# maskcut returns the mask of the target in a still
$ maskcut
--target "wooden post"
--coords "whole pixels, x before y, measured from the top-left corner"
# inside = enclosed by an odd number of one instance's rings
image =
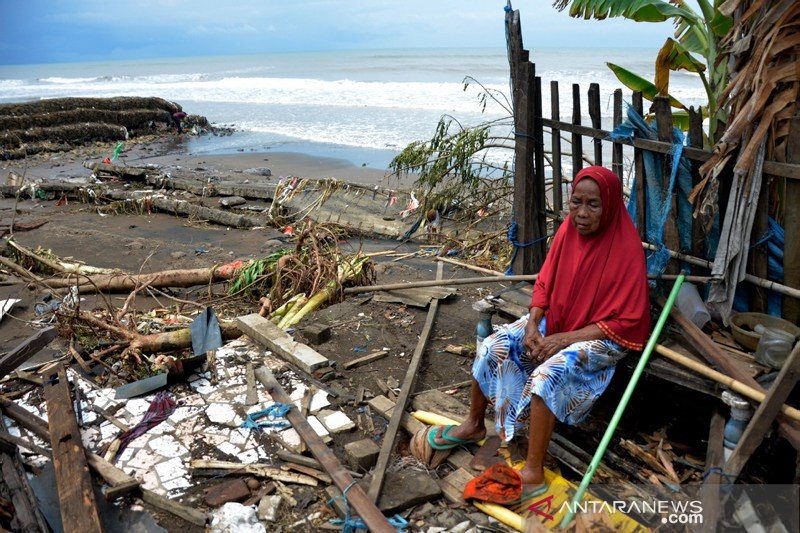
[[[612,170],[619,176],[620,180],[624,182],[623,155],[623,147],[621,143],[615,142],[614,141],[612,149]],[[616,89],[613,94],[613,129],[620,125],[622,121],[622,89]]]
[[[20,531],[27,532],[48,532],[47,524],[39,508],[34,494],[31,488],[24,468],[22,459],[15,445],[6,453],[0,452],[0,472],[10,498]],[[10,437],[1,413],[0,415],[0,437]]]
[[[354,509],[372,532],[385,533],[392,533],[396,531],[359,485],[355,484],[353,479],[343,467],[333,452],[322,440],[308,422],[301,414],[270,371],[265,366],[255,370],[255,375],[275,401],[291,405],[291,409],[285,416],[319,462],[330,476],[334,483],[343,493]]]
[[[749,423],[732,454],[725,464],[724,472],[735,480],[738,476],[746,463],[762,441],[767,431],[778,414],[783,404],[791,393],[800,378],[800,342],[794,348],[785,362],[774,383],[767,393],[765,400],[760,404]]]
[[[783,262],[784,276],[784,284],[794,288],[800,289],[800,204],[797,200],[800,196],[800,180],[792,179],[785,179],[785,198],[786,198],[784,215],[785,245]],[[795,115],[790,124],[790,131],[787,143],[787,152],[786,159],[787,163],[800,164],[800,115]],[[800,323],[800,300],[784,297],[782,317],[795,324]]]
[[[637,218],[636,223],[639,235],[642,241],[646,241],[647,235],[646,229],[647,213],[647,188],[643,153],[640,148],[634,148],[634,178],[637,184]],[[632,104],[635,110],[638,114],[643,116],[643,97],[641,91],[634,91],[632,95]]]
[[[410,362],[387,429],[384,435],[380,453],[373,474],[368,493],[371,501],[378,502],[384,480],[385,472],[389,462],[406,406],[418,374],[419,368],[438,309],[438,299],[434,298],[431,302],[423,329],[414,353]],[[439,262],[437,266],[437,281],[442,279],[444,263]]]
[[[546,185],[545,170],[543,116],[541,77],[535,76],[535,65],[531,64],[530,68],[533,79],[533,107],[534,165],[534,180],[532,184],[534,205],[533,227],[532,232],[534,238],[529,241],[521,241],[525,243],[536,241],[536,243],[531,245],[531,258],[532,262],[523,273],[532,274],[540,271],[545,259],[547,248]]]
[[[583,168],[583,163],[582,136],[577,133],[572,133],[571,138],[572,166],[573,166],[571,179]],[[572,88],[573,104],[572,125],[581,125],[580,87],[579,84],[573,84]]]
[[[92,482],[80,433],[73,409],[69,385],[63,364],[59,364],[48,376],[43,389],[47,404],[50,437],[60,509],[64,531],[82,533],[101,532],[102,528],[95,502]]]
[[[517,239],[519,243],[530,243],[536,238],[535,229],[538,213],[535,213],[536,204],[534,181],[534,166],[533,107],[531,100],[534,96],[534,85],[533,66],[528,62],[523,62],[517,67],[518,76],[517,83],[514,88],[515,156],[514,199],[513,209],[517,230]],[[512,267],[515,274],[533,274],[534,246],[518,247]]]
[[[768,251],[766,243],[754,246],[768,229],[768,203],[769,190],[767,185],[768,177],[762,173],[761,177],[762,181],[761,190],[758,200],[750,238],[750,250],[747,263],[747,270],[758,278],[768,279]],[[751,310],[755,312],[767,312],[768,291],[764,288],[755,285],[752,289]],[[797,202],[786,202],[792,204]]]
[[[666,142],[672,144],[673,138],[672,113],[670,103],[667,97],[658,96],[653,99],[657,124],[657,130],[659,141]],[[674,250],[681,250],[676,221],[677,208],[674,197],[669,207],[670,216],[667,217],[666,224],[663,230],[663,241],[667,248]],[[672,168],[672,158],[671,154],[660,155],[662,172],[661,179],[662,198],[665,202],[678,187],[677,180],[671,191],[669,187],[670,175]],[[670,263],[667,267],[667,272],[674,273],[678,271],[677,265]]]
[[[709,433],[705,469],[708,474],[700,490],[700,498],[703,510],[703,524],[701,529],[702,533],[714,533],[716,529],[720,507],[720,475],[710,470],[714,468],[722,468],[724,460],[723,436],[725,423],[725,419],[716,409],[712,414]]]
[[[703,140],[702,113],[701,109],[696,110],[692,107],[689,108],[689,136],[690,146],[699,149],[703,149]],[[704,231],[700,220],[692,218],[692,254],[696,257],[705,257]],[[701,180],[699,169],[701,165],[697,160],[691,160],[692,174],[692,187],[696,186]]]
[[[588,92],[588,109],[593,129],[602,129],[601,119],[599,83],[591,83]],[[602,141],[600,138],[593,138],[594,156],[594,165],[603,166]]]
[[[560,130],[556,128],[551,128],[551,135],[552,165],[553,207],[557,218],[553,222],[554,231],[557,231],[561,223],[558,217],[563,209],[563,202],[561,156],[561,143]],[[560,122],[560,109],[558,81],[551,81],[551,119],[555,122]]]

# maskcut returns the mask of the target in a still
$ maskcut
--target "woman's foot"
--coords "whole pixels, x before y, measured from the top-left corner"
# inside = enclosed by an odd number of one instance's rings
[[[537,468],[526,465],[518,471],[523,483],[522,491],[523,495],[529,494],[534,495],[543,492],[542,489],[546,487],[543,468]]]
[[[487,433],[484,424],[472,424],[468,421],[456,426],[451,426],[446,435],[452,439],[458,439],[466,441],[477,441],[483,439]],[[432,430],[434,433],[432,439],[437,445],[452,445],[453,441],[442,437],[443,432],[447,426],[435,426]]]

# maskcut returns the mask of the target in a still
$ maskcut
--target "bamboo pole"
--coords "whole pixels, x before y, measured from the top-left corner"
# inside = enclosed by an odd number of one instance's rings
[[[705,365],[662,345],[656,345],[655,351],[662,356],[721,384],[726,386],[735,392],[742,394],[748,398],[760,403],[764,401],[766,394],[715,370]],[[781,413],[794,420],[800,421],[800,410],[785,404],[780,409]]]
[[[669,316],[669,312],[674,304],[684,279],[681,273],[675,282],[660,316],[619,403],[588,468],[579,487],[574,496],[566,514],[559,525],[562,529],[566,528],[573,519],[577,505],[583,498],[609,444],[642,374],[655,347],[659,336]]]
[[[778,293],[800,299],[800,289],[798,289],[748,274],[745,274],[745,280],[760,287],[772,290]],[[713,263],[709,261],[670,250],[667,250],[671,257],[692,264],[710,269],[713,267]],[[654,245],[644,242],[642,244],[645,249],[654,250],[659,249]]]

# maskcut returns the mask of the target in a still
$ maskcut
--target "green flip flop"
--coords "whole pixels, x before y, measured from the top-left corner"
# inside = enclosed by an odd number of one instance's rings
[[[504,505],[507,507],[520,505],[531,499],[545,494],[549,490],[549,486],[547,483],[543,483],[543,484],[528,492],[523,492],[519,499]]]
[[[435,450],[449,450],[459,446],[476,443],[483,439],[483,436],[479,439],[462,439],[455,437],[449,435],[450,430],[457,426],[453,425],[447,425],[445,426],[432,426],[427,435],[428,444]],[[440,444],[435,441],[436,428],[443,427],[443,429],[440,438],[449,441],[448,443]]]

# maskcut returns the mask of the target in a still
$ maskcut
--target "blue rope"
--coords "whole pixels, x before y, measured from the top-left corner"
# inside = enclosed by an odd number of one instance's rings
[[[513,275],[513,265],[519,249],[531,246],[550,237],[549,233],[544,236],[527,243],[520,243],[517,238],[518,232],[518,225],[515,220],[512,220],[507,232],[507,240],[515,247],[508,267],[505,272],[505,275]]]
[[[328,504],[333,504],[335,500],[341,500],[343,505],[345,515],[344,519],[331,519],[330,523],[337,526],[342,525],[342,533],[351,533],[358,529],[368,530],[367,526],[361,518],[354,518],[350,517],[349,506],[347,499],[347,492],[357,483],[354,479],[342,492],[342,496],[338,497],[334,496],[328,500]],[[396,529],[398,533],[403,533],[410,523],[397,513],[394,517],[388,518],[388,522]]]
[[[291,424],[285,420],[276,420],[279,418],[284,418],[287,413],[291,410],[293,404],[275,403],[266,409],[246,415],[247,416],[241,427],[258,430],[258,429],[267,427],[274,428],[289,428]],[[266,416],[269,420],[264,422],[258,422],[257,420]]]

